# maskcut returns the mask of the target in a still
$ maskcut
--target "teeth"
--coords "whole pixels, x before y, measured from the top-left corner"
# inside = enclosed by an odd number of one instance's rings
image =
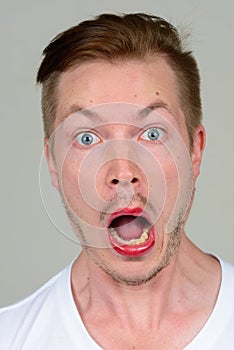
[[[110,232],[113,237],[119,242],[123,244],[132,245],[137,245],[143,243],[148,240],[149,236],[149,227],[145,227],[143,230],[142,234],[141,234],[140,238],[136,239],[126,240],[122,239],[117,233],[114,228],[110,228]]]

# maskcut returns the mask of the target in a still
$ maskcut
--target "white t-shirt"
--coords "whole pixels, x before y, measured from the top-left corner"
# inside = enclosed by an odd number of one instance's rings
[[[6,308],[0,309],[0,350],[101,350],[101,348],[91,337],[87,331],[80,317],[74,302],[71,289],[71,269],[72,263],[70,265],[54,277],[31,296],[16,304]],[[209,319],[201,331],[184,350],[234,350],[234,266],[228,263],[220,261],[222,268],[222,281],[220,291],[215,307]]]

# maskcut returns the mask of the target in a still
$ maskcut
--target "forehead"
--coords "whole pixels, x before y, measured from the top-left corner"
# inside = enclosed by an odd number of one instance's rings
[[[155,103],[161,103],[167,105],[170,110],[176,115],[181,113],[180,105],[178,95],[177,83],[175,74],[171,68],[163,58],[156,57],[143,61],[137,61],[131,60],[118,63],[111,63],[103,61],[96,61],[82,64],[75,68],[62,74],[59,80],[57,91],[57,100],[56,119],[58,124],[66,117],[68,117],[74,106],[78,106],[82,109],[89,108],[94,106],[108,103],[108,104],[117,102],[137,104],[146,107]]]

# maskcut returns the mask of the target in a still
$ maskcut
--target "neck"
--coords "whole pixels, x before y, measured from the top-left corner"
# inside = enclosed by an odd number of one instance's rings
[[[137,286],[133,286],[117,282],[99,267],[83,252],[73,265],[72,274],[72,285],[74,298],[79,311],[84,318],[90,313],[100,312],[104,314],[109,314],[119,319],[119,322],[130,328],[139,327],[144,328],[158,325],[167,315],[181,312],[192,304],[196,305],[198,294],[201,289],[201,280],[205,289],[210,282],[209,290],[215,286],[217,292],[218,278],[211,283],[211,276],[213,279],[215,268],[217,276],[217,261],[203,253],[197,248],[184,236],[177,253],[171,261],[169,265],[159,272],[152,280]]]

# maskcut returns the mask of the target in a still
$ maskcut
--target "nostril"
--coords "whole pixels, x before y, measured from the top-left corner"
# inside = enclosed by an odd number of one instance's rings
[[[115,178],[111,180],[111,184],[116,185],[117,185],[121,182],[122,183],[123,181],[127,181],[126,182],[134,184],[134,183],[138,182],[138,179],[135,177],[133,177],[130,181],[128,180],[119,180]]]
[[[139,180],[135,177],[133,177],[131,181],[131,183],[135,183]]]
[[[116,185],[117,183],[118,185],[119,181],[118,179],[113,179],[111,182],[111,183]]]

